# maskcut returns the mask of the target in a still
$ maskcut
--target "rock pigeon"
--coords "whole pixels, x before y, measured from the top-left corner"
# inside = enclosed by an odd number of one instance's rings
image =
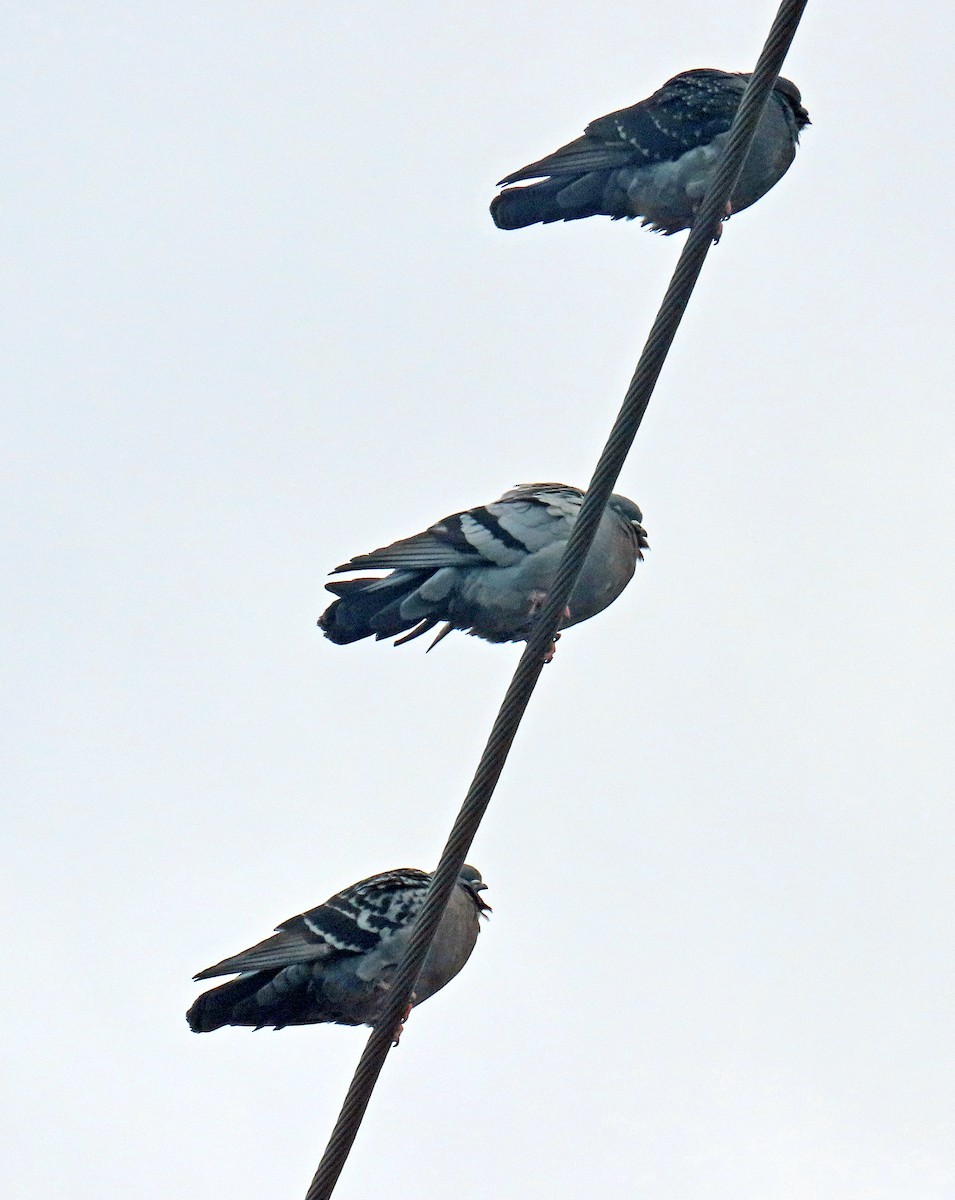
[[[593,121],[582,136],[544,158],[508,175],[499,186],[535,179],[543,181],[518,188],[507,188],[493,200],[490,211],[496,225],[503,230],[605,214],[613,219],[641,217],[643,225],[668,235],[689,228],[708,186],[750,75],[711,69],[695,69],[676,75],[646,100]],[[778,182],[793,161],[800,132],[810,121],[797,86],[780,76],[771,92],[727,209],[727,216],[753,204]]]
[[[325,1023],[374,1025],[381,1013],[415,919],[422,906],[432,876],[414,868],[402,868],[369,877],[335,895],[321,905],[280,924],[274,936],[195,975],[196,981],[237,972],[239,977],[201,994],[186,1014],[193,1032],[209,1032],[225,1025],[282,1028],[289,1025]],[[419,1004],[441,989],[460,971],[471,954],[479,932],[479,917],[491,910],[478,894],[487,887],[476,868],[464,865],[413,992],[412,1004]]]
[[[545,599],[583,500],[582,490],[558,483],[519,485],[505,493],[500,500],[447,517],[424,532],[352,559],[332,573],[372,568],[391,568],[391,574],[329,583],[325,587],[339,597],[322,615],[318,624],[333,642],[344,645],[373,635],[379,640],[403,634],[396,646],[446,622],[431,647],[454,628],[495,643],[525,640]],[[648,545],[639,506],[623,496],[613,495],[598,527],[597,534],[564,613],[563,628],[598,614],[621,594]]]

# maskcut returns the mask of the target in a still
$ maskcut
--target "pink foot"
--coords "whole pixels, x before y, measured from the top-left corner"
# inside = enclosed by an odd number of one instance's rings
[[[416,998],[414,992],[412,995],[401,1016],[395,1031],[392,1046],[394,1048],[398,1046],[403,1030],[412,1010],[414,1002]]]
[[[548,594],[540,589],[534,589],[529,596],[529,616],[534,617],[538,614]],[[556,652],[556,643],[560,636],[558,632],[544,657],[544,663],[550,663],[553,659]],[[565,621],[570,619],[571,613],[569,606],[565,606],[562,617]]]

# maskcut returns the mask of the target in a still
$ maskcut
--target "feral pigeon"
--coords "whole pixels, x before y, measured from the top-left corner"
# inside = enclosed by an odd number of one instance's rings
[[[690,227],[711,178],[750,75],[711,69],[695,69],[677,75],[646,100],[592,121],[583,135],[544,158],[506,176],[499,187],[537,178],[542,182],[502,191],[491,204],[491,215],[499,229],[515,229],[534,224],[606,215],[616,219],[641,217],[643,225],[669,235]],[[778,182],[793,161],[800,131],[810,123],[797,86],[780,76],[769,97],[727,209],[727,216],[753,204]]]
[[[239,977],[201,994],[186,1014],[193,1032],[208,1032],[226,1025],[282,1028],[286,1026],[329,1022],[347,1025],[374,1024],[380,1015],[415,919],[421,908],[432,876],[411,867],[377,874],[343,890],[319,906],[280,924],[274,936],[195,975],[196,981],[237,972]],[[413,993],[412,1004],[422,1003],[458,974],[471,954],[479,932],[479,917],[491,909],[478,894],[486,888],[479,871],[465,864],[431,945]]]
[[[520,485],[506,492],[498,501],[449,516],[422,533],[350,560],[332,573],[390,567],[391,574],[333,582],[325,586],[338,597],[321,616],[319,625],[333,642],[344,645],[371,636],[379,640],[403,634],[396,646],[446,622],[432,645],[455,628],[495,643],[525,640],[544,601],[582,504],[583,491],[560,483]],[[561,626],[568,627],[596,615],[616,599],[627,586],[647,544],[640,507],[623,496],[613,494],[598,527],[596,537],[572,593]]]

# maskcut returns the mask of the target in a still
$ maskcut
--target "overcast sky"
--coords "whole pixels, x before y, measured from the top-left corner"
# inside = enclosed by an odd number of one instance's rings
[[[367,1032],[331,1027],[190,1034],[191,975],[363,875],[395,866],[433,867],[520,651],[456,635],[426,656],[423,644],[331,646],[316,628],[329,567],[527,480],[586,484],[683,241],[602,219],[502,234],[486,214],[496,180],[688,67],[752,68],[775,10],[772,0],[638,4],[209,2],[37,3],[0,7],[0,51],[10,129],[3,170],[5,325],[6,725],[5,977],[5,1197],[286,1200],[304,1196]],[[950,4],[840,6],[812,0],[786,66],[813,118],[789,175],[755,207],[732,220],[707,265],[618,489],[642,505],[652,551],[617,604],[565,636],[539,688],[473,852],[495,910],[463,975],[415,1014],[386,1069],[337,1194],[344,1200],[580,1200],[950,1200],[955,1193],[953,774],[953,343],[955,20]]]

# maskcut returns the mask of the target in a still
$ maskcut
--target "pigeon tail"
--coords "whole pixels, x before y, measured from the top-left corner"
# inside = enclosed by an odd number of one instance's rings
[[[380,640],[403,633],[422,622],[421,614],[405,619],[400,614],[401,604],[431,572],[396,572],[393,577],[377,577],[331,582],[325,587],[338,597],[319,618],[318,625],[334,644],[345,645],[373,636]]]
[[[543,224],[581,219],[596,215],[615,215],[607,212],[603,203],[604,177],[595,171],[570,179],[566,177],[547,179],[535,184],[504,189],[491,203],[490,211],[496,227],[505,230],[514,230],[538,223]],[[572,189],[572,195],[567,194]]]
[[[185,1015],[190,1028],[195,1033],[210,1032],[229,1024],[241,1023],[257,1025],[261,1021],[251,1020],[236,1022],[237,1007],[252,997],[268,980],[259,971],[241,976],[206,992],[199,996]]]

